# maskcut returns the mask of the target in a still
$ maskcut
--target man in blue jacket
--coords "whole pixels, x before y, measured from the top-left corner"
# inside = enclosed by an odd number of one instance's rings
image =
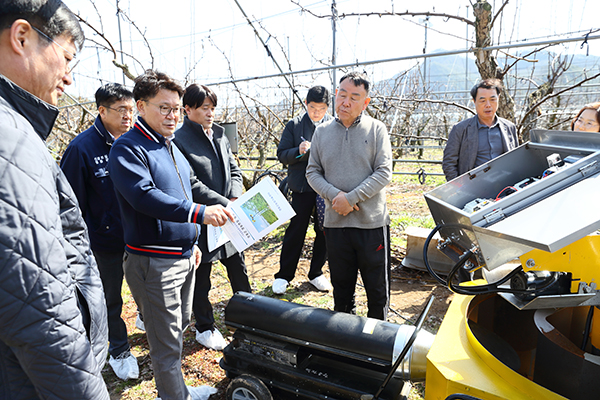
[[[181,110],[182,86],[165,74],[150,70],[136,78],[133,92],[139,114],[133,128],[116,141],[111,149],[108,167],[120,207],[125,239],[124,273],[131,292],[143,315],[157,389],[161,400],[189,400],[201,397],[197,389],[185,385],[181,369],[183,331],[190,323],[195,272],[201,258],[197,243],[199,230],[196,224],[223,225],[229,217],[233,221],[232,213],[220,205],[206,206],[192,202],[190,165],[172,141]]]
[[[0,399],[11,400],[19,399],[110,400],[101,372],[106,359],[108,334],[105,300],[98,269],[90,249],[86,227],[70,185],[46,147],[45,142],[59,113],[56,105],[65,88],[72,83],[71,71],[76,53],[83,45],[84,37],[77,18],[60,0],[13,0],[0,2],[0,169],[2,173],[0,190]]]
[[[310,268],[308,275],[309,281],[317,290],[326,291],[331,290],[331,285],[321,270],[327,258],[325,237],[322,230],[318,228],[317,220],[316,201],[317,195],[308,183],[306,177],[306,169],[309,158],[311,142],[316,126],[331,119],[327,112],[330,100],[329,90],[322,86],[315,86],[309,90],[306,99],[307,112],[288,122],[282,134],[277,151],[278,158],[283,164],[288,165],[288,186],[292,193],[292,206],[296,214],[291,220],[284,236],[280,260],[280,270],[276,273],[272,288],[274,294],[283,294],[294,277],[304,244],[306,233],[312,215],[314,221],[315,239],[313,244]]]
[[[131,354],[125,323],[121,317],[122,303],[121,291],[123,280],[123,272],[122,263],[124,251],[124,242],[119,207],[107,168],[109,152],[114,140],[129,130],[132,125],[135,105],[132,92],[120,84],[110,83],[99,88],[95,94],[98,116],[92,126],[71,141],[61,160],[61,167],[78,199],[80,208],[88,228],[92,250],[97,262],[104,290],[108,313],[110,366],[120,379],[137,379],[139,374],[137,359]]]

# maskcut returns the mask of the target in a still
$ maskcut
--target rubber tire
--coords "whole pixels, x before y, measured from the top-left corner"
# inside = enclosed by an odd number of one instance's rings
[[[273,400],[270,392],[266,385],[261,380],[249,375],[241,375],[231,381],[227,388],[226,395],[227,400]]]

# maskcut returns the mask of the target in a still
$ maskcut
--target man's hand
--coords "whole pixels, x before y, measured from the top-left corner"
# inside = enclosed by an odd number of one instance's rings
[[[309,141],[303,141],[299,146],[299,151],[301,155],[306,153],[311,146],[311,142]]]
[[[208,225],[216,226],[220,226],[224,225],[227,221],[227,219],[234,221],[234,217],[232,212],[228,209],[220,205],[213,205],[209,206],[206,206],[204,213],[204,218],[202,223]]]
[[[345,196],[346,192],[340,191],[332,201],[332,207],[334,211],[343,216],[347,215],[354,210],[358,211],[359,209],[358,205],[353,205],[355,206],[350,205],[348,201]]]
[[[198,268],[201,262],[202,253],[201,252],[197,245],[194,245],[193,249],[193,253],[195,268],[196,269]]]

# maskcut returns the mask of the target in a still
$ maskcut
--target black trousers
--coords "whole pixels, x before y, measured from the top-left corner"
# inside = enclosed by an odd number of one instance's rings
[[[329,258],[330,277],[333,288],[334,311],[356,314],[355,295],[355,288],[359,270],[363,281],[368,301],[368,317],[386,320],[389,306],[390,282],[390,266],[389,225],[380,228],[370,229],[348,228],[325,228],[325,234]]]
[[[292,196],[292,207],[297,214],[292,218],[284,236],[280,258],[280,270],[275,274],[275,278],[284,279],[289,282],[293,280],[302,251],[311,215],[314,215],[314,219],[315,223],[314,228],[316,235],[313,245],[313,251],[308,278],[312,280],[322,274],[322,268],[327,258],[327,248],[324,233],[317,227],[316,200],[316,193],[312,192],[298,193],[293,191]]]
[[[208,297],[209,292],[211,288],[211,280],[210,278],[212,266],[212,262],[200,264],[196,271],[196,281],[194,290],[193,307],[193,311],[196,322],[195,326],[198,332],[202,332],[214,329],[214,322],[213,309]],[[228,258],[219,261],[226,267],[228,276],[233,292],[243,291],[251,293],[251,287],[249,282],[243,253],[236,253]]]
[[[107,308],[109,335],[109,353],[115,358],[125,351],[129,350],[129,346],[126,325],[121,316],[123,301],[122,303],[121,291],[124,277],[123,264],[124,251],[116,252],[102,252],[94,251],[93,253],[96,259],[104,291]]]

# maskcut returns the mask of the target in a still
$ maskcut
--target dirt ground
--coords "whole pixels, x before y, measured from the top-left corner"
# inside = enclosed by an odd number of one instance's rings
[[[423,328],[433,333],[437,331],[452,298],[452,293],[424,272],[404,268],[400,264],[404,255],[404,249],[398,243],[404,243],[402,236],[407,223],[414,219],[427,218],[429,212],[421,195],[432,188],[415,184],[405,184],[393,183],[389,188],[389,205],[392,221],[402,221],[392,224],[392,255],[391,308],[388,318],[390,322],[401,324],[414,322],[432,294],[436,297]],[[279,257],[284,226],[245,252],[249,277],[254,293],[327,309],[333,309],[332,293],[317,292],[308,282],[307,275],[310,261],[311,237],[307,238],[303,256],[298,266],[296,277],[283,297],[274,295],[271,290],[273,275],[279,270]],[[125,285],[123,295],[127,299],[123,316],[126,321],[132,344],[132,350],[140,365],[140,379],[123,382],[117,379],[108,365],[104,368],[103,373],[113,399],[153,399],[157,397],[145,334],[135,328],[136,309]],[[205,349],[195,342],[195,328],[189,327],[184,335],[184,358],[182,367],[187,384],[192,386],[209,385],[217,388],[219,392],[209,398],[213,400],[225,400],[225,391],[229,381],[218,364],[221,357],[220,352]],[[227,339],[231,337],[223,322],[224,309],[228,300],[232,295],[224,267],[217,263],[213,268],[212,278],[213,286],[210,295],[213,304],[217,326]],[[358,315],[366,315],[366,297],[359,280],[356,299]],[[423,399],[423,385],[416,384],[409,398],[414,399]],[[329,273],[326,265],[324,270],[327,277]]]

